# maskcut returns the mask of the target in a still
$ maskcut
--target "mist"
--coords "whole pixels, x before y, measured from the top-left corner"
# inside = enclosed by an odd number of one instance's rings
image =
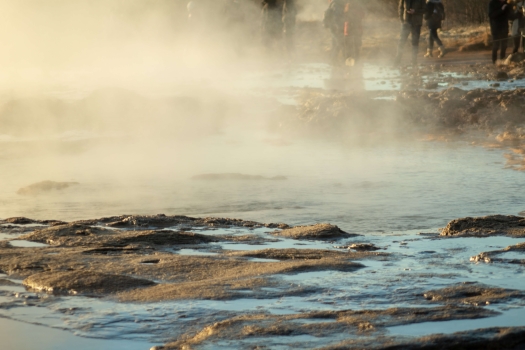
[[[305,129],[296,125],[295,119],[302,111],[294,105],[306,103],[300,89],[331,79],[314,62],[326,62],[325,52],[330,33],[320,25],[327,2],[310,0],[298,2],[296,49],[293,56],[281,47],[270,51],[262,45],[260,29],[261,11],[258,1],[242,1],[242,24],[231,18],[224,1],[201,1],[201,17],[194,21],[188,19],[187,1],[111,0],[107,1],[22,0],[0,3],[1,76],[0,91],[0,162],[4,169],[0,192],[7,198],[2,215],[29,215],[26,211],[34,209],[38,216],[55,212],[61,218],[82,218],[90,215],[117,214],[122,210],[152,213],[185,209],[185,213],[220,212],[220,206],[241,207],[233,204],[242,193],[253,189],[246,183],[201,183],[189,181],[196,174],[242,173],[267,177],[300,175],[308,168],[298,164],[308,159],[312,142],[338,143],[337,150],[369,144],[379,139],[393,143],[399,139],[397,117],[387,112],[375,123],[381,131],[371,130],[366,106],[353,109],[354,117],[340,127]],[[20,188],[45,180],[78,182],[81,186],[34,197],[15,195]],[[266,208],[273,208],[273,199],[265,185],[255,192]],[[175,191],[177,198],[159,196],[167,189]],[[310,62],[315,65],[302,71],[297,65]],[[180,203],[182,197],[195,203],[187,207]],[[212,195],[196,200],[203,191]],[[373,141],[368,142],[368,135],[375,134]]]

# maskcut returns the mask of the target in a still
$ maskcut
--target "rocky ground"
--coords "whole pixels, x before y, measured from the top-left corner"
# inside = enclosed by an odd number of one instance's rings
[[[120,303],[161,302],[180,300],[237,300],[249,296],[252,300],[289,297],[305,297],[331,287],[288,284],[281,276],[308,272],[339,271],[351,274],[365,267],[371,261],[398,261],[404,257],[390,248],[357,241],[353,244],[334,245],[334,249],[301,248],[300,242],[319,241],[337,242],[350,238],[366,239],[329,224],[291,227],[285,224],[266,224],[236,219],[155,215],[151,216],[125,215],[76,222],[46,221],[17,217],[0,221],[0,232],[7,237],[0,245],[0,271],[9,277],[0,279],[0,286],[11,286],[21,279],[28,291],[37,293],[25,305],[44,306],[50,301],[44,295],[104,298]],[[209,316],[191,327],[184,327],[176,321],[171,326],[180,328],[165,346],[156,346],[155,349],[198,349],[238,342],[248,348],[265,349],[264,339],[277,337],[290,339],[288,346],[292,346],[303,337],[326,339],[324,349],[454,349],[461,344],[461,349],[522,349],[525,345],[525,331],[522,326],[479,329],[447,335],[416,337],[400,337],[389,334],[389,328],[428,322],[489,318],[501,314],[490,305],[522,305],[525,301],[524,290],[497,287],[473,281],[450,284],[444,287],[398,297],[411,302],[412,306],[395,307],[388,303],[379,308],[316,310],[281,315],[265,312],[224,312]],[[438,234],[422,235],[424,247],[432,247],[432,240],[485,237],[493,235],[523,236],[522,217],[506,216],[479,217],[453,220]],[[524,259],[508,261],[498,258],[508,252],[525,252],[522,242],[502,250],[482,253],[470,258],[474,262],[523,264]],[[298,241],[297,248],[256,249],[262,244],[279,241],[282,237]],[[230,242],[252,245],[249,250],[230,250],[221,248],[221,244]],[[243,228],[243,235],[213,234],[219,228]],[[192,248],[208,255],[180,255],[179,250]],[[0,309],[14,308],[16,304],[3,302]],[[399,243],[405,248],[412,243],[409,239]],[[256,234],[257,230],[266,230],[264,235]]]

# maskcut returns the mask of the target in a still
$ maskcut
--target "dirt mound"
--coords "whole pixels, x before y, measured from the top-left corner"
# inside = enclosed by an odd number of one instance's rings
[[[45,181],[35,183],[25,187],[21,188],[17,191],[17,194],[22,195],[27,195],[31,196],[38,195],[46,193],[55,192],[66,189],[72,186],[79,185],[79,182],[65,182]]]
[[[3,221],[3,222],[13,224],[20,225],[24,225],[31,224],[39,222],[25,217],[11,217],[4,220]]]
[[[511,298],[519,297],[523,298],[524,294],[522,291],[491,287],[472,283],[463,283],[458,285],[437,290],[433,290],[425,292],[424,297],[430,301],[437,302],[469,304],[476,306],[481,305],[485,305]]]
[[[476,51],[485,50],[489,48],[492,41],[492,37],[489,33],[484,33],[470,39],[467,43],[466,43],[460,46],[458,50],[461,52]]]
[[[125,290],[155,285],[152,281],[136,278],[120,275],[105,274],[101,273],[84,271],[73,271],[71,272],[46,272],[33,275],[27,278],[23,282],[24,285],[32,290],[56,293],[81,294],[110,294],[119,292]]]
[[[449,335],[440,334],[410,339],[384,337],[376,340],[348,340],[332,346],[328,346],[319,348],[323,350],[359,349],[380,350],[425,350],[450,349],[473,350],[487,349],[496,350],[520,350],[525,348],[525,327],[494,327],[454,333]]]
[[[69,224],[60,225],[38,230],[26,235],[22,236],[21,239],[58,246],[125,246],[131,244],[177,245],[206,243],[218,240],[216,238],[190,232],[183,232],[167,230],[152,230],[136,231],[114,230],[99,227],[95,227],[74,223]]]
[[[298,226],[280,231],[274,231],[272,234],[279,236],[296,239],[333,239],[346,237],[350,237],[357,236],[354,234],[350,234],[342,230],[337,226],[325,223],[321,223],[323,224],[319,224],[304,226]]]
[[[503,249],[485,252],[479,254],[470,258],[470,261],[476,262],[497,263],[503,263],[520,264],[525,265],[525,243],[517,243],[519,244],[509,246]],[[509,258],[504,254],[509,252],[518,253],[514,255],[514,257]],[[517,259],[515,255],[519,255]]]
[[[480,237],[492,235],[501,235],[516,236],[520,237],[525,236],[525,218],[516,216],[492,215],[493,216],[480,217],[474,218],[470,217],[452,220],[441,232],[441,236],[476,236]]]
[[[210,217],[204,218],[196,218],[177,215],[173,216],[169,216],[162,214],[154,215],[123,215],[87,220],[80,220],[73,223],[87,225],[105,225],[109,227],[120,228],[129,228],[138,229],[136,228],[148,229],[163,228],[179,226],[186,229],[190,229],[193,227],[258,227],[281,228],[287,228],[289,225],[271,223],[267,224],[251,221],[246,221],[241,219],[225,218],[214,218]]]

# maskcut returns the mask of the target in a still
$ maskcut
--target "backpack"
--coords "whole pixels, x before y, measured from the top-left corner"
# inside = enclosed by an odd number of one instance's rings
[[[323,20],[323,24],[325,28],[331,28],[335,25],[336,26],[341,24],[338,22],[344,22],[344,11],[346,3],[338,0],[335,0],[330,3],[329,8],[325,11]]]
[[[438,23],[444,20],[445,15],[444,12],[444,8],[442,4],[435,4],[434,6],[434,10],[431,16],[432,20],[433,21],[438,22]]]

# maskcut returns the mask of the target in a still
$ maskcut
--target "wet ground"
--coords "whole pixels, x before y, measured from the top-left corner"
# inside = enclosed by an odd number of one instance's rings
[[[395,69],[374,63],[335,69],[322,63],[274,67],[245,75],[232,82],[222,79],[201,82],[209,91],[223,88],[243,102],[236,106],[251,123],[239,123],[236,118],[213,131],[200,129],[204,136],[184,147],[188,154],[172,152],[174,144],[164,141],[148,152],[138,152],[145,144],[135,145],[124,136],[83,130],[46,138],[44,143],[58,145],[58,155],[41,154],[19,157],[24,145],[33,146],[43,141],[10,135],[1,138],[3,177],[0,217],[25,216],[38,220],[5,222],[0,227],[0,318],[13,338],[13,348],[28,348],[23,334],[51,327],[66,345],[74,342],[71,333],[82,337],[77,347],[146,349],[151,346],[188,347],[203,349],[236,348],[408,348],[443,342],[450,333],[497,327],[525,327],[525,319],[519,316],[525,305],[523,237],[480,226],[485,235],[439,236],[440,229],[455,218],[493,214],[517,215],[525,209],[522,198],[523,174],[508,168],[520,168],[519,158],[505,168],[504,154],[521,148],[520,120],[510,106],[519,106],[523,93],[519,91],[502,102],[498,92],[525,87],[517,72],[498,80],[494,66],[464,61],[445,60],[445,65],[433,61],[416,70],[405,67]],[[125,213],[234,217],[252,221],[185,221],[158,227],[139,217],[90,220]],[[324,222],[339,226],[334,235],[282,235],[286,226],[311,225]],[[498,328],[498,338],[490,330],[475,335],[509,349],[505,334],[514,334],[523,345],[523,330]],[[428,118],[423,124],[387,113],[375,121],[378,111],[395,111],[400,106]],[[460,126],[443,123],[443,116],[454,110],[465,110]],[[504,124],[479,123],[471,115],[490,117],[498,112]],[[116,275],[141,279],[140,287],[127,279],[114,289],[108,288]],[[60,232],[60,222],[39,221],[48,219],[69,221],[85,220]],[[163,94],[178,94],[182,87],[160,86]],[[42,338],[41,348],[60,348],[56,341]],[[52,190],[30,186],[53,179]],[[493,101],[477,111],[469,109],[478,101]],[[37,189],[37,195],[16,194],[23,189]],[[473,89],[481,94],[470,99],[465,96]],[[445,338],[423,338],[441,332]],[[467,339],[472,332],[451,339]],[[161,162],[155,159],[150,154],[162,154]],[[306,114],[316,123],[304,123]],[[342,115],[343,124],[332,121]],[[74,182],[76,186],[55,185]]]
[[[251,222],[225,222],[216,228],[214,223],[195,220],[164,228],[163,232],[187,230],[212,238],[215,242],[205,243],[165,241],[152,244],[140,239],[126,245],[123,237],[142,237],[140,230],[153,229],[159,226],[147,218],[135,217],[138,227],[113,229],[109,234],[93,231],[107,220],[91,220],[84,230],[93,227],[86,243],[72,245],[64,241],[56,241],[56,235],[78,237],[78,225],[40,226],[41,233],[22,236],[10,233],[18,224],[3,224],[1,229],[9,243],[2,250],[0,267],[10,275],[1,276],[1,315],[14,320],[68,330],[86,337],[134,341],[136,348],[178,340],[170,346],[176,348],[185,344],[200,348],[216,348],[266,346],[270,348],[307,347],[324,347],[344,342],[366,343],[373,347],[381,347],[401,335],[404,341],[436,333],[446,334],[483,328],[525,326],[521,313],[525,304],[525,284],[520,283],[524,272],[522,264],[510,264],[506,261],[476,261],[471,258],[486,250],[496,251],[524,242],[519,238],[496,236],[450,238],[432,230],[333,238],[328,241],[283,238],[270,234],[276,230]],[[156,282],[156,286],[138,288],[131,285],[132,293],[113,291],[94,291],[78,279],[84,271],[130,275]],[[169,267],[169,261],[174,258],[192,265],[194,269],[203,263],[245,265],[250,267],[230,276],[223,274],[208,276]],[[68,279],[47,281],[54,292],[34,292],[35,284],[24,280],[31,287],[26,291],[20,278],[42,271],[70,271]],[[201,291],[194,289],[195,297],[185,296],[179,301],[185,283],[195,287],[214,286],[214,293],[197,296]],[[346,248],[356,243],[369,243],[380,249],[367,252]],[[60,289],[60,284],[78,280],[75,290]],[[207,327],[217,327],[218,331],[208,332],[206,336],[198,335]],[[255,276],[266,280],[253,284],[247,282]],[[114,236],[116,241],[97,240],[107,235]],[[48,244],[23,240],[18,237],[40,241],[47,239]],[[524,260],[524,250],[512,250]],[[175,282],[178,289],[172,294],[170,285]],[[164,286],[167,292],[159,295],[157,289]],[[124,302],[131,297],[142,302]],[[9,258],[13,253],[20,256],[14,260]],[[227,284],[217,284],[217,277]],[[205,284],[195,284],[199,279]],[[74,227],[66,233],[66,227]],[[217,288],[225,288],[221,294]]]

